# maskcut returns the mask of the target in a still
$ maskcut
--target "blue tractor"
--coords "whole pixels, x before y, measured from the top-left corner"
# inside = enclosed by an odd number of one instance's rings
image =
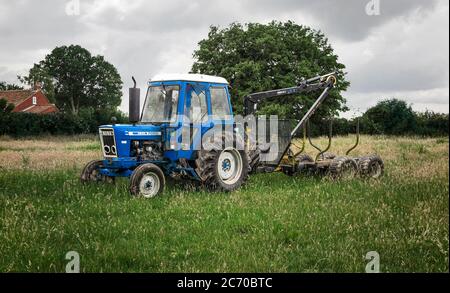
[[[382,161],[378,157],[356,158],[341,157],[315,161],[302,155],[294,154],[290,150],[292,139],[297,132],[305,127],[308,120],[327,95],[336,82],[335,72],[300,82],[297,86],[247,95],[244,100],[244,114],[249,115],[255,112],[260,101],[267,98],[290,95],[322,89],[321,95],[293,130],[281,131],[277,156],[268,162],[260,162],[261,156],[270,149],[270,143],[260,144],[255,135],[250,135],[253,130],[244,123],[236,121],[233,115],[228,83],[224,78],[198,74],[185,74],[159,75],[150,80],[142,110],[140,110],[140,92],[134,79],[134,87],[129,89],[129,116],[130,124],[115,124],[99,126],[99,133],[104,159],[91,161],[84,168],[81,175],[81,182],[112,182],[117,177],[130,177],[129,191],[134,195],[150,198],[162,192],[168,178],[195,181],[213,190],[233,191],[241,186],[248,178],[251,172],[281,170],[287,174],[294,174],[299,170],[325,168],[340,173],[348,169],[357,170],[359,165],[373,167],[370,173],[382,172]],[[282,158],[289,157],[288,163]]]

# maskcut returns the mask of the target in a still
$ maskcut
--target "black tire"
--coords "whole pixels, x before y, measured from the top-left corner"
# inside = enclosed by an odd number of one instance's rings
[[[255,140],[249,137],[247,137],[248,141],[248,145],[246,145],[249,165],[249,173],[251,174],[256,173],[258,167],[260,162],[260,149],[259,149]]]
[[[211,190],[218,191],[232,191],[237,189],[242,186],[247,179],[250,168],[248,154],[245,148],[244,141],[238,136],[234,138],[233,134],[225,132],[222,136],[222,141],[209,143],[208,150],[201,150],[197,152],[197,158],[195,161],[196,168],[194,169],[204,185]],[[225,153],[229,153],[232,154],[241,166],[238,166],[236,175],[230,179],[225,180],[221,175],[219,169],[220,161]],[[226,149],[222,146],[231,146]],[[236,143],[229,143],[234,141]]]
[[[303,164],[306,163],[310,163],[314,162],[314,160],[310,155],[306,154],[302,154],[297,157],[298,164],[297,167],[297,172],[300,174],[310,174],[310,168],[307,167]]]
[[[314,162],[314,160],[310,155],[306,154],[300,154],[297,158],[298,163],[310,162]]]
[[[157,165],[150,163],[139,165],[135,170],[134,170],[130,178],[130,182],[129,189],[131,194],[138,197],[152,198],[158,195],[163,192],[166,183],[164,173]]]
[[[358,166],[355,160],[349,157],[341,156],[339,157],[335,157],[332,161],[329,167],[328,172],[329,176],[334,179],[350,179],[354,177],[358,172]]]
[[[320,160],[327,160],[336,158],[336,154],[327,152],[326,152],[321,155],[319,157]]]
[[[376,155],[372,155],[368,156],[359,158],[358,163],[359,171],[361,176],[363,177],[370,178],[374,178],[376,179],[380,177],[384,174],[384,163],[380,156]]]
[[[83,169],[80,176],[80,180],[82,183],[95,182],[99,182],[114,183],[116,178],[108,176],[100,174],[98,170],[99,168],[103,167],[103,161],[101,160],[93,160],[86,164],[86,165]]]
[[[290,176],[294,176],[296,173],[292,166],[283,166],[282,165],[281,170],[285,175]]]
[[[293,171],[292,167],[282,167],[282,171],[285,175],[289,176],[293,176],[298,174],[301,173],[306,173],[307,169],[303,164],[303,163],[308,162],[314,162],[313,158],[310,155],[306,154],[300,154],[295,158],[296,162],[296,169],[294,170]]]

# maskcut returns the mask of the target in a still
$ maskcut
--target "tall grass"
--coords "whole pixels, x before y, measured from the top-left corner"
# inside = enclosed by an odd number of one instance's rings
[[[364,272],[366,252],[377,251],[380,255],[381,272],[448,272],[449,221],[448,198],[448,142],[440,139],[391,138],[363,136],[361,148],[354,154],[379,153],[385,160],[387,174],[380,180],[331,181],[325,178],[305,177],[289,177],[279,173],[253,175],[244,187],[234,193],[210,193],[204,190],[190,190],[178,185],[169,186],[161,197],[150,200],[129,197],[127,179],[118,180],[115,185],[100,184],[80,185],[77,177],[82,166],[87,161],[100,156],[100,152],[91,147],[97,143],[95,138],[78,141],[45,139],[29,142],[10,140],[0,140],[0,258],[0,271],[65,271],[65,253],[74,250],[80,254],[81,270],[85,272],[111,271],[130,272],[144,271],[153,272]],[[334,144],[334,152],[341,153],[352,143],[352,137],[343,137]],[[29,159],[25,168],[20,155],[26,155]],[[318,141],[325,145],[325,138]]]

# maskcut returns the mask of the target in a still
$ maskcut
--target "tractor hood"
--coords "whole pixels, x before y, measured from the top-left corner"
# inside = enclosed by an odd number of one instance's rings
[[[116,124],[114,125],[103,125],[99,127],[99,134],[102,145],[103,153],[105,158],[128,157],[132,156],[131,149],[132,141],[163,141],[162,131],[160,126],[145,124],[138,125],[120,124]]]
[[[122,124],[116,124],[114,125],[106,125],[100,126],[100,129],[107,128],[111,128],[114,130],[114,134],[116,138],[116,141],[123,140],[161,140],[162,136],[161,127],[149,124],[136,125]]]

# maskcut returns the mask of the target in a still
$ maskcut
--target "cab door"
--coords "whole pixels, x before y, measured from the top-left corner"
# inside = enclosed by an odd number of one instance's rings
[[[183,150],[188,150],[191,152],[187,157],[192,157],[192,152],[196,150],[200,150],[201,144],[202,133],[204,129],[209,127],[210,123],[207,99],[207,92],[208,88],[207,85],[196,83],[187,83],[186,88],[186,96],[183,122],[182,145]]]
[[[231,103],[228,90],[227,85],[219,84],[211,84],[208,91],[210,104],[211,113],[210,111],[212,121],[211,126],[217,128],[221,128],[226,131],[233,131],[234,125],[234,121]]]

